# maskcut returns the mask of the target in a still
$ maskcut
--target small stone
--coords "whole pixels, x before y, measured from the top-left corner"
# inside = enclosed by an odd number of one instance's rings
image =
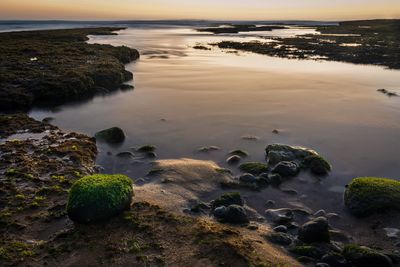
[[[227,209],[227,207],[223,206],[219,206],[221,207],[216,207],[218,208],[214,209],[213,213],[215,217],[222,218],[225,216]]]
[[[282,183],[282,179],[281,175],[276,173],[277,174],[271,174],[268,176],[272,185],[277,186],[281,184]]]
[[[319,210],[313,214],[313,215],[317,217],[323,216],[327,215],[326,214],[325,210],[321,209],[322,210]]]
[[[400,230],[396,228],[384,228],[385,233],[386,231],[386,236],[390,238],[395,238],[393,239],[399,238]]]
[[[274,206],[275,205],[275,201],[271,200],[268,200],[265,205],[268,207]]]
[[[267,234],[265,237],[267,240],[275,244],[286,246],[290,245],[293,241],[290,235],[280,232],[274,232]]]
[[[154,152],[148,152],[144,155],[148,158],[156,158],[157,156],[158,155]]]
[[[281,175],[283,177],[291,177],[297,175],[299,171],[299,167],[295,162],[285,161],[281,161],[283,162],[279,162],[272,170],[272,173],[276,173]]]
[[[324,217],[319,217],[317,218],[307,222],[300,227],[299,230],[298,236],[299,240],[300,240],[306,243],[321,242],[329,242],[330,240],[329,229],[329,225],[327,219]]]
[[[240,162],[241,158],[241,157],[237,155],[232,155],[234,156],[230,156],[226,161],[226,163],[231,165],[238,164]]]
[[[240,181],[246,183],[255,183],[257,180],[257,178],[253,175],[249,173],[245,173],[241,175],[240,174],[239,179]]]
[[[287,233],[287,229],[288,230],[286,226],[284,225],[280,225],[275,227],[272,229],[276,232]]]
[[[333,267],[329,265],[330,264],[322,263],[316,263],[316,267]]]
[[[95,138],[112,144],[122,143],[125,139],[125,134],[121,128],[117,127],[114,127],[100,131],[95,134]]]
[[[335,267],[347,267],[352,265],[342,256],[340,254],[334,253],[336,254],[328,254],[324,255],[321,259],[321,262],[328,265],[328,266]]]
[[[277,134],[279,134],[279,130],[275,129],[272,131],[272,133]]]
[[[145,145],[137,149],[138,152],[143,153],[154,152],[156,149],[156,147],[152,145]]]
[[[288,223],[293,220],[294,216],[294,215],[291,209],[285,208],[281,208],[283,209],[269,209],[265,211],[265,213],[266,217],[275,223],[280,224],[284,224]]]
[[[116,154],[117,157],[124,158],[131,158],[135,156],[132,152],[126,151],[122,152],[118,152],[120,153]]]

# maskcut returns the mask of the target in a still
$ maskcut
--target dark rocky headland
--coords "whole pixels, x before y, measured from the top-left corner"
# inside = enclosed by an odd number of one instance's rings
[[[90,28],[84,29],[54,30],[0,33],[0,110],[20,110],[25,111],[36,105],[52,105],[61,104],[69,101],[85,99],[99,93],[104,93],[121,88],[124,82],[131,80],[133,76],[129,71],[125,70],[124,65],[139,58],[138,50],[126,47],[116,47],[109,45],[87,44],[88,35],[110,35],[122,28]]]

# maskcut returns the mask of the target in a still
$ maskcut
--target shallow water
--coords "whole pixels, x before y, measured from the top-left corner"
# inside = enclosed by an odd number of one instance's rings
[[[191,47],[197,44],[207,44],[222,40],[267,41],[270,34],[250,33],[235,35],[215,35],[200,33],[186,27],[165,28],[129,28],[120,32],[118,36],[92,36],[89,42],[131,46],[138,49],[142,55],[140,60],[126,66],[134,75],[134,90],[99,97],[87,102],[66,105],[55,111],[33,110],[30,115],[36,118],[55,117],[53,123],[59,127],[92,135],[99,130],[115,126],[123,128],[127,135],[126,141],[118,148],[99,143],[98,164],[102,165],[106,172],[122,172],[136,178],[143,177],[151,167],[146,160],[142,163],[109,156],[107,152],[115,153],[146,144],[156,145],[158,157],[162,159],[183,157],[214,160],[224,167],[227,152],[234,149],[246,149],[250,154],[249,161],[264,161],[264,149],[267,144],[277,142],[310,147],[325,156],[333,165],[333,171],[328,177],[317,179],[304,172],[284,185],[299,191],[298,196],[292,196],[270,188],[260,193],[248,193],[248,202],[261,212],[266,199],[275,199],[278,206],[304,204],[314,210],[323,209],[341,214],[349,220],[339,224],[351,226],[351,218],[343,211],[342,194],[344,187],[352,178],[360,176],[374,176],[399,178],[400,150],[400,97],[389,97],[376,91],[379,87],[400,93],[400,71],[385,69],[381,67],[332,62],[283,59],[248,53],[227,53],[213,46],[211,51],[196,50]],[[216,145],[222,150],[206,154],[197,152],[198,147]],[[280,30],[276,33],[282,36],[296,35],[296,29],[289,29],[286,34]],[[252,141],[241,139],[245,135],[259,136],[259,140]],[[279,129],[279,134],[272,133],[272,129]]]

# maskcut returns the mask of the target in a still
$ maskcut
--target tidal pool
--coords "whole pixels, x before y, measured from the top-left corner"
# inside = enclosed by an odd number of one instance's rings
[[[400,97],[389,97],[376,91],[381,88],[400,93],[400,71],[374,66],[366,66],[335,62],[285,59],[240,52],[222,51],[208,44],[223,40],[244,41],[269,41],[275,31],[266,34],[254,33],[219,35],[197,32],[189,27],[150,27],[145,28],[129,28],[114,36],[92,36],[89,43],[97,43],[128,46],[138,49],[141,54],[140,60],[126,66],[134,75],[134,90],[117,92],[110,95],[96,97],[90,101],[65,105],[55,111],[36,109],[29,114],[35,118],[54,117],[53,123],[62,128],[92,135],[97,131],[114,126],[120,126],[126,132],[127,138],[121,146],[113,147],[99,142],[99,153],[97,161],[107,173],[125,173],[134,178],[142,178],[151,168],[149,161],[134,161],[115,157],[116,153],[147,144],[156,145],[159,159],[182,158],[211,159],[224,167],[228,151],[235,149],[244,149],[251,154],[245,161],[263,161],[265,145],[276,142],[312,148],[327,158],[333,166],[332,174],[320,179],[303,172],[282,186],[297,190],[298,195],[290,195],[272,187],[259,192],[244,191],[249,205],[262,212],[266,201],[274,198],[277,207],[303,205],[315,211],[321,209],[338,213],[343,218],[334,224],[353,232],[368,241],[368,220],[358,221],[347,214],[343,206],[342,196],[345,186],[353,177],[372,176],[399,178],[400,152]],[[313,29],[292,29],[276,31],[276,36],[291,36],[309,32]],[[217,145],[221,150],[206,153],[197,152],[198,147]],[[197,50],[192,48],[197,44],[207,45],[212,50]],[[245,135],[259,136],[259,140],[244,140]],[[278,134],[273,133],[274,128],[279,130]],[[230,167],[237,174],[237,169]]]

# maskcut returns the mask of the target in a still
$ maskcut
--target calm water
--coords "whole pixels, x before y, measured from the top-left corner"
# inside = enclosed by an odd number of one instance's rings
[[[156,145],[159,159],[184,157],[215,160],[224,167],[227,152],[233,149],[244,149],[250,152],[249,160],[260,161],[264,160],[264,149],[267,144],[278,142],[309,147],[321,153],[332,163],[334,169],[330,176],[320,179],[303,174],[284,185],[300,191],[298,196],[285,195],[274,189],[267,189],[260,193],[254,193],[248,202],[261,210],[263,201],[275,196],[281,205],[300,202],[315,210],[322,208],[339,213],[343,212],[342,195],[345,186],[352,178],[360,176],[375,176],[399,178],[400,152],[400,97],[389,98],[375,90],[382,88],[400,92],[400,71],[389,70],[379,67],[333,62],[303,61],[276,58],[246,53],[226,53],[217,48],[207,51],[193,49],[193,45],[211,43],[221,40],[254,40],[269,41],[270,35],[285,36],[316,32],[312,29],[293,29],[251,34],[216,36],[197,32],[184,26],[167,28],[129,28],[120,32],[118,36],[92,36],[89,42],[117,45],[125,45],[139,49],[142,56],[140,60],[126,66],[134,75],[135,90],[115,93],[109,96],[97,97],[88,102],[62,106],[58,111],[33,110],[30,115],[39,119],[50,116],[55,118],[54,123],[62,128],[86,133],[92,135],[99,130],[113,126],[119,126],[125,130],[127,138],[123,145],[116,147],[99,144],[98,164],[102,165],[106,172],[122,172],[136,178],[143,177],[150,168],[150,164],[134,162],[107,155],[107,151],[115,153],[146,144]],[[222,150],[206,154],[197,152],[198,147],[217,145]],[[245,135],[259,136],[259,141],[250,141],[241,139]],[[281,133],[273,134],[272,129],[278,129]]]

